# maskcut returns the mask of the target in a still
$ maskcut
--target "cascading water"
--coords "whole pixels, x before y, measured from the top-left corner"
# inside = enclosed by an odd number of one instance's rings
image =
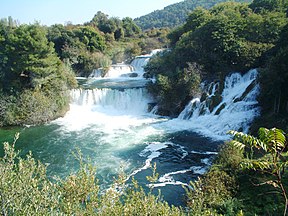
[[[88,106],[92,106],[94,109],[98,107],[102,109],[113,109],[119,112],[125,112],[125,114],[142,114],[147,112],[148,108],[148,103],[153,101],[149,98],[146,89],[142,88],[128,89],[121,90],[111,89],[103,88],[105,89],[76,89],[71,92],[72,101],[72,105],[77,105],[85,107]]]
[[[130,65],[124,64],[114,64],[110,66],[107,72],[105,72],[103,68],[95,69],[92,72],[89,76],[89,78],[110,78],[129,77],[137,77],[142,78],[144,73],[144,68],[152,56],[153,55],[141,55],[143,56],[138,56],[132,61]]]
[[[206,99],[201,101],[201,99],[197,98],[193,99],[179,115],[178,119],[189,121],[192,127],[199,127],[198,131],[202,129],[204,133],[208,131],[212,134],[223,136],[224,139],[228,130],[239,130],[247,133],[250,125],[255,117],[260,114],[259,105],[258,107],[257,97],[259,93],[259,86],[256,82],[257,70],[253,69],[242,76],[240,73],[234,73],[226,77],[222,94],[219,94],[220,88],[219,83],[211,83],[206,91]]]
[[[70,111],[62,118],[58,119],[47,125],[23,128],[17,146],[24,154],[31,150],[36,158],[48,165],[47,169],[50,176],[57,175],[63,177],[78,169],[78,164],[72,154],[76,149],[80,149],[85,159],[89,158],[92,163],[97,167],[97,174],[102,188],[108,187],[122,167],[128,175],[128,180],[132,175],[143,185],[149,185],[145,177],[152,174],[149,167],[152,163],[157,162],[157,172],[161,175],[153,187],[161,187],[163,196],[170,204],[179,205],[183,204],[183,197],[184,191],[182,187],[205,172],[217,152],[219,141],[212,138],[222,139],[227,139],[226,131],[232,129],[247,129],[254,116],[258,115],[259,110],[256,99],[260,87],[254,82],[257,72],[254,70],[243,76],[239,74],[233,74],[226,78],[224,90],[219,94],[220,84],[211,84],[206,100],[195,99],[190,102],[177,119],[172,119],[154,115],[156,108],[148,112],[149,104],[153,103],[153,99],[148,94],[145,87],[147,81],[139,76],[135,78],[130,77],[114,78],[103,78],[82,80],[82,88],[73,90],[71,94],[72,101],[70,107]],[[138,74],[143,74],[143,66],[149,61],[149,56],[136,58],[131,65]],[[220,95],[221,99],[217,105],[211,103]],[[15,131],[11,131],[12,138]]]
[[[139,56],[134,59],[131,63],[131,66],[135,69],[133,70],[138,72],[136,73],[138,73],[140,77],[142,77],[144,73],[144,68],[149,61],[152,56],[150,55],[145,55],[147,56],[143,55],[145,56]]]

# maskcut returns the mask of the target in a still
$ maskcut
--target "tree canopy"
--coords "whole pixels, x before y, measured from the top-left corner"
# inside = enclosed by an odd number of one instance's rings
[[[219,3],[228,1],[226,0],[184,0],[184,1],[174,4],[168,6],[161,10],[157,10],[148,14],[135,19],[136,24],[144,30],[152,28],[161,28],[166,27],[173,28],[181,25],[184,24],[189,14],[190,13],[198,7],[202,7],[208,9]],[[251,2],[251,0],[236,0],[236,2]]]
[[[47,121],[63,114],[64,110],[68,110],[69,97],[67,89],[77,85],[72,72],[66,67],[63,64],[57,56],[53,47],[53,43],[49,42],[46,36],[46,29],[37,24],[33,25],[21,25],[17,27],[13,27],[2,25],[0,27],[0,60],[0,79],[1,109],[0,113],[1,121],[0,125],[31,123],[38,123]]]

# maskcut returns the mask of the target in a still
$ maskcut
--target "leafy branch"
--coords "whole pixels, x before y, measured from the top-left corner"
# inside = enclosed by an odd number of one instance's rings
[[[285,201],[284,215],[286,215],[288,206],[288,200],[287,193],[286,189],[283,184],[283,178],[284,172],[288,164],[287,160],[287,156],[284,154],[287,150],[287,142],[285,134],[282,130],[275,128],[270,129],[264,128],[260,128],[258,132],[259,139],[250,135],[245,134],[241,132],[233,131],[228,131],[229,134],[233,135],[234,139],[230,144],[239,149],[244,150],[246,147],[251,149],[252,152],[255,148],[264,155],[260,157],[254,157],[253,154],[248,154],[249,156],[240,163],[240,167],[244,169],[257,171],[261,173],[264,173],[273,178],[257,185],[260,185],[258,186],[266,184],[272,185],[275,189],[280,191]]]

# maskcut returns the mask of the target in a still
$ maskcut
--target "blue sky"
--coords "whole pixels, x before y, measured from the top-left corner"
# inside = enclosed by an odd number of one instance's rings
[[[7,18],[8,16],[12,16],[12,18],[17,20],[21,23],[33,23],[37,21],[44,25],[49,25],[57,23],[65,24],[65,22],[70,21],[74,24],[82,24],[85,22],[90,21],[97,12],[97,11],[101,11],[110,16],[108,17],[117,17],[122,18],[128,16],[134,18],[147,14],[155,10],[163,8],[171,4],[183,1],[184,0],[107,0],[0,0],[0,18]]]

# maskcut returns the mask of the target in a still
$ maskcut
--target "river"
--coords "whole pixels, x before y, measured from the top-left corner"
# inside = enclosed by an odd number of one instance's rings
[[[178,118],[173,119],[156,115],[149,111],[149,105],[155,102],[147,92],[145,86],[148,81],[141,77],[144,71],[139,65],[145,65],[149,56],[143,56],[134,62],[138,69],[123,69],[115,75],[112,71],[107,78],[93,77],[86,79],[78,79],[82,87],[71,91],[71,98],[70,111],[63,117],[44,125],[8,128],[0,130],[0,142],[8,141],[12,142],[15,133],[20,131],[20,137],[15,148],[21,150],[22,156],[31,151],[36,159],[47,165],[48,176],[52,179],[56,176],[64,177],[71,173],[76,172],[79,167],[79,163],[73,154],[79,150],[82,152],[84,160],[88,161],[97,167],[97,176],[102,189],[109,187],[113,181],[114,177],[122,170],[127,174],[128,183],[132,176],[142,185],[146,187],[149,183],[145,178],[152,173],[150,165],[156,163],[159,176],[158,181],[154,183],[154,191],[160,189],[164,199],[174,205],[183,205],[185,201],[185,193],[184,187],[206,171],[217,153],[219,145],[229,138],[226,134],[227,128],[234,129],[247,129],[253,118],[259,114],[256,98],[258,90],[257,86],[248,94],[242,97],[240,101],[235,102],[235,98],[240,97],[255,78],[255,72],[247,75],[248,79],[241,75],[227,77],[234,85],[227,83],[223,92],[223,102],[225,106],[218,116],[214,114],[221,104],[213,110],[200,115],[198,110],[203,108],[200,101],[195,99],[189,103]],[[134,73],[131,78],[130,73]],[[234,125],[231,121],[235,121]]]

